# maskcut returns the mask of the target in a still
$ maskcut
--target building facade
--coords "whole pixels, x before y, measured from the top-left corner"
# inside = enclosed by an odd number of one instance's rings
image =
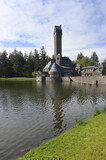
[[[75,63],[74,65],[68,57],[62,57],[62,27],[61,25],[59,26],[55,26],[54,29],[54,54],[52,60],[49,62],[48,63],[44,68],[43,71],[44,74],[45,72],[45,77],[50,77],[50,79],[59,80],[62,78],[60,77],[66,77],[75,76],[77,72],[76,73],[75,66],[76,68]]]
[[[79,65],[76,66],[77,76],[106,76],[106,63],[102,63],[97,67],[98,66],[93,66],[79,67]]]
[[[43,69],[41,76],[37,76],[41,78],[40,82],[41,81],[46,81],[46,79],[51,80],[57,80],[61,81],[63,79],[67,79],[71,80],[71,77],[82,76],[82,77],[93,76],[105,76],[106,74],[106,63],[102,63],[99,67],[93,66],[82,67],[77,64],[78,65],[73,64],[71,60],[67,57],[63,57],[62,54],[62,27],[61,25],[59,26],[54,26],[54,30],[53,34],[54,38],[54,54],[52,58],[48,63]]]

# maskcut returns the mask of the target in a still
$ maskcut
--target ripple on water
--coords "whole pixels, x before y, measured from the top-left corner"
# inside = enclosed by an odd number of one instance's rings
[[[37,146],[41,144],[50,138],[55,136],[73,127],[76,123],[76,119],[80,118],[85,119],[92,115],[96,109],[103,107],[106,103],[106,86],[99,86],[97,87],[93,85],[83,85],[72,83],[55,83],[37,84],[34,82],[12,82],[8,82],[2,83],[0,81],[0,160],[12,159],[23,152],[28,148],[32,148]]]

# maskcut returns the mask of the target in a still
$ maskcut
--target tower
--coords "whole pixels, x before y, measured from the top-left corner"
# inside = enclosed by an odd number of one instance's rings
[[[62,30],[61,25],[59,26],[55,26],[54,29],[54,54],[55,60],[58,55],[58,59],[60,57],[61,59],[62,55]]]

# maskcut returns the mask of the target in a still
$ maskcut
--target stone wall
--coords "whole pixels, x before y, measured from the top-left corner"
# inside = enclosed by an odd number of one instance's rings
[[[62,78],[60,77],[52,78],[48,77],[44,77],[40,76],[36,78],[36,81],[39,82],[47,82],[52,81],[50,82],[55,81],[53,82],[58,81],[62,81]]]
[[[102,84],[106,85],[106,76],[95,76],[85,77],[79,76],[81,77],[69,77],[73,80],[72,81],[79,83],[93,84]]]
[[[46,81],[46,77],[38,76],[40,77],[36,77],[36,81],[39,82],[45,82]]]
[[[71,80],[77,83],[93,84],[99,84],[97,85],[102,84],[106,85],[106,76],[94,76],[86,77],[80,76],[78,77],[69,77],[71,78],[67,77],[61,77],[61,81],[59,78],[59,81],[66,82],[70,82]],[[37,79],[36,80],[40,82],[49,81],[58,81],[56,79],[52,79],[49,77],[37,77]]]
[[[62,82],[70,82],[72,80],[68,77],[62,77]]]

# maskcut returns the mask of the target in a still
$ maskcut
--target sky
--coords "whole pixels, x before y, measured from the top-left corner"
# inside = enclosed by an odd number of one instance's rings
[[[82,52],[84,56],[90,57],[95,50],[101,63],[106,57],[106,0],[0,0],[0,50],[1,52],[6,49],[9,54],[15,48],[24,52],[28,53],[36,49],[39,51],[42,46],[44,46],[46,51],[49,56],[52,56],[54,52],[54,42],[53,35],[54,25],[62,25],[62,29],[63,33],[62,38],[62,56],[68,56],[71,60],[76,60],[78,53]]]

